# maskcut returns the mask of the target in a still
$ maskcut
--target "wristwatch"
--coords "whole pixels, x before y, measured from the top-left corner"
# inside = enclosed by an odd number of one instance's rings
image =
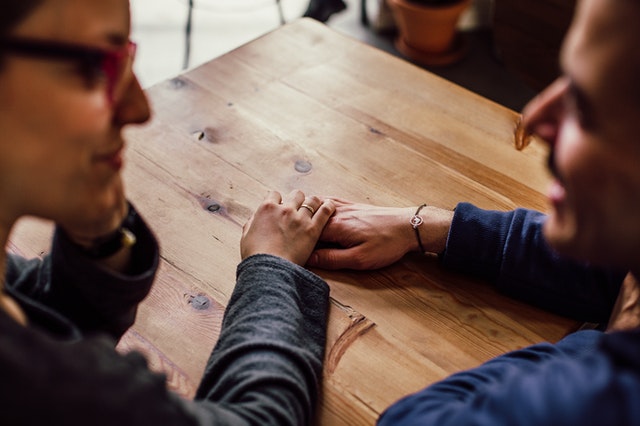
[[[128,206],[128,213],[117,230],[110,234],[96,239],[90,247],[80,247],[85,254],[94,259],[101,259],[106,258],[116,253],[123,248],[133,246],[136,242],[136,237],[132,230],[134,227],[137,213],[130,203]]]

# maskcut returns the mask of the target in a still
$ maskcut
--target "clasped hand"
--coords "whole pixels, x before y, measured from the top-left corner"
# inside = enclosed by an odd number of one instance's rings
[[[269,254],[281,257],[299,265],[304,266],[313,250],[327,222],[335,210],[335,206],[331,200],[322,200],[315,196],[306,198],[302,192],[296,190],[283,198],[279,192],[271,191],[243,228],[243,235],[241,241],[241,255],[243,259],[255,254]]]
[[[243,258],[255,253],[269,253],[283,257],[302,265],[326,269],[347,269],[366,270],[382,268],[397,261],[410,251],[417,251],[419,247],[415,231],[409,221],[415,213],[417,207],[384,207],[355,203],[336,198],[305,197],[300,191],[294,191],[284,201],[277,192],[271,192],[244,228],[241,250]],[[426,249],[438,253],[444,249],[453,214],[451,211],[432,207],[423,210],[425,217],[423,242]],[[304,205],[310,205],[315,212],[311,217]]]
[[[346,200],[334,199],[336,206],[336,212],[329,220],[320,237],[321,244],[312,254],[308,262],[308,266],[326,269],[349,269],[364,270],[377,269],[391,264],[397,261],[410,251],[417,249],[417,238],[409,222],[416,208],[404,208],[382,207],[364,204],[352,203]]]

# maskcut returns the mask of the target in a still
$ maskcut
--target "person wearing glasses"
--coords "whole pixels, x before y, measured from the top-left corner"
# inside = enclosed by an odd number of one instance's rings
[[[443,266],[478,276],[509,295],[575,319],[603,324],[600,330],[584,330],[573,333],[556,343],[542,343],[505,354],[473,369],[455,374],[393,404],[379,417],[378,425],[521,425],[640,425],[640,370],[640,137],[637,130],[640,116],[640,26],[640,0],[580,0],[561,51],[561,76],[527,105],[523,112],[524,128],[549,145],[549,166],[554,179],[548,191],[549,214],[520,209],[509,212],[485,211],[467,203],[460,203],[453,212],[432,206],[399,208],[386,208],[337,200],[337,211],[324,230],[320,240],[343,247],[315,250],[307,265],[326,268],[374,269],[389,265],[411,250],[438,253]]]
[[[27,259],[3,252],[0,267],[0,425],[179,425],[310,424],[318,395],[323,356],[328,297],[328,284],[299,265],[304,265],[334,208],[333,203],[295,191],[285,196],[271,191],[243,229],[236,287],[226,311],[220,337],[210,359],[194,401],[188,401],[167,390],[164,376],[150,371],[140,353],[120,354],[114,350],[115,342],[134,321],[137,304],[147,295],[159,264],[158,244],[144,220],[125,196],[121,173],[125,144],[122,128],[150,120],[150,107],[132,68],[136,46],[130,39],[129,0],[23,0],[1,2],[0,31],[0,234],[5,247],[15,221],[28,214],[56,222],[50,254],[40,259]]]

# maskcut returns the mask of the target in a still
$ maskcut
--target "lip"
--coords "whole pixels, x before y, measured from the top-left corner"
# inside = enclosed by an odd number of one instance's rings
[[[97,155],[95,158],[96,162],[107,165],[115,171],[119,171],[123,166],[123,148],[121,147],[114,151],[104,154]]]

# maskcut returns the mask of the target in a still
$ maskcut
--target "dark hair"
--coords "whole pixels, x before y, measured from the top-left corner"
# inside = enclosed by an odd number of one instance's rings
[[[0,14],[0,37],[3,37],[10,33],[13,28],[15,27],[32,12],[35,8],[41,4],[44,0],[0,0],[0,10],[2,11]],[[4,58],[1,51],[0,54],[0,71],[3,68]]]
[[[0,14],[0,36],[3,36],[7,34],[27,16],[34,9],[41,4],[43,0],[0,0],[0,10],[2,11]]]

